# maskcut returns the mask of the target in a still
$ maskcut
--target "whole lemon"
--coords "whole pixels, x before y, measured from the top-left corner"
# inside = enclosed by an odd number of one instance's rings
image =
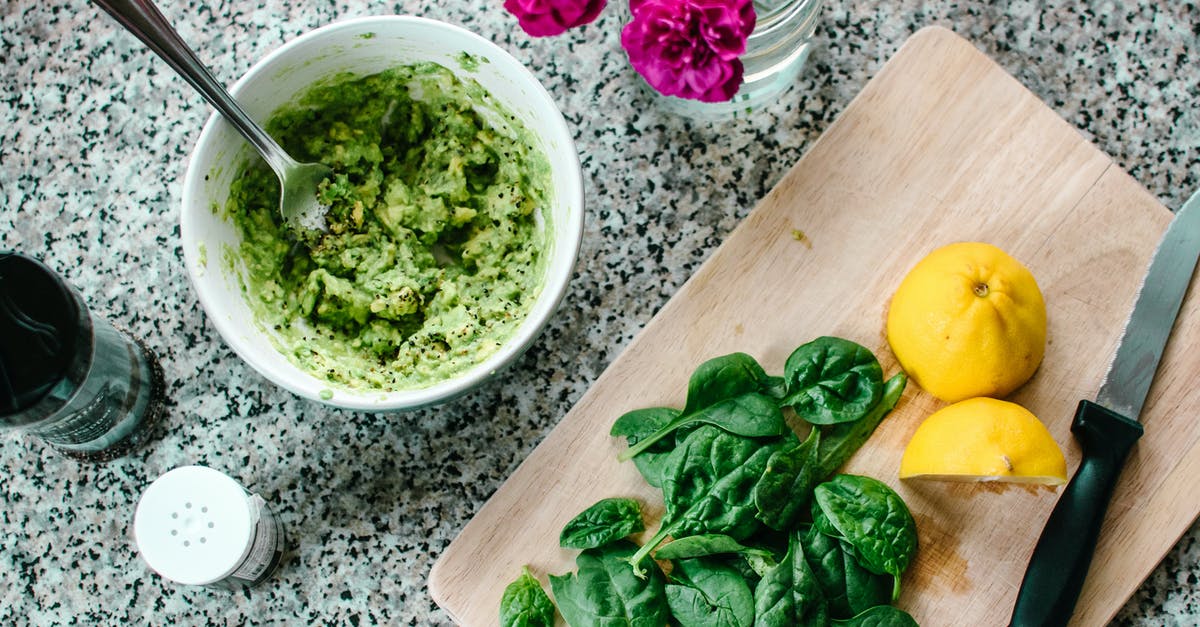
[[[1060,485],[1066,482],[1066,464],[1063,452],[1042,422],[1026,409],[1014,403],[991,398],[971,398],[942,408],[925,419],[907,444],[901,461],[899,475],[901,479],[925,479],[959,481],[1000,481],[1035,484]]]
[[[941,399],[951,403],[976,396],[1004,397],[1023,384],[1034,374],[1044,357],[1047,320],[1044,298],[1030,270],[996,246],[977,242],[959,242],[933,250],[908,272],[893,296],[887,318],[887,339],[901,366],[921,388]]]

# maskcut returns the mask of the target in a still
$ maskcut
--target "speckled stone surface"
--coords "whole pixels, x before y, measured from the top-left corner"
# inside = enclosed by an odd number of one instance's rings
[[[663,112],[624,61],[618,42],[619,12],[611,6],[596,23],[554,39],[533,40],[521,33],[497,0],[377,2],[260,0],[162,3],[184,37],[227,83],[288,38],[338,19],[371,14],[414,13],[466,26],[497,42],[529,65],[558,102],[575,134],[587,181],[586,233],[571,290],[546,333],[514,367],[486,388],[438,408],[400,415],[369,415],[330,410],[276,388],[238,359],[207,320],[185,276],[177,224],[183,168],[209,110],[201,98],[96,7],[81,0],[6,0],[0,8],[0,245],[37,255],[77,286],[96,312],[132,330],[161,357],[170,398],[162,434],[146,448],[105,466],[80,465],[17,433],[0,435],[0,624],[447,624],[424,587],[431,565],[457,532],[641,328],[811,144],[909,35],[928,23],[949,26],[988,53],[1170,207],[1178,207],[1200,183],[1200,9],[1194,1],[986,2],[828,1],[808,68],[790,97],[746,119],[701,123]],[[133,550],[129,532],[136,498],[151,479],[188,462],[217,466],[267,498],[287,526],[294,548],[277,577],[239,594],[173,585],[148,572]],[[1128,603],[1115,622],[1124,625],[1194,625],[1200,623],[1200,529],[1192,528]]]

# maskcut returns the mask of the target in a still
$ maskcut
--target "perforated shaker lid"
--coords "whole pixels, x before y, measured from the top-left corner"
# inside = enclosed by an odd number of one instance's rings
[[[234,571],[250,551],[254,534],[254,522],[248,494],[236,481],[219,471],[203,466],[184,466],[167,472],[152,483],[143,493],[135,511],[133,529],[138,551],[150,568],[165,578],[187,585],[204,585],[222,580]]]

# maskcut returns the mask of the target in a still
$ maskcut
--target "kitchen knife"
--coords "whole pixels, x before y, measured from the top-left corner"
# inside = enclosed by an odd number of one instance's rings
[[[1143,434],[1143,426],[1137,421],[1200,255],[1200,192],[1195,193],[1176,214],[1156,250],[1112,362],[1095,401],[1082,400],[1078,406],[1071,428],[1083,452],[1081,464],[1056,504],[1036,546],[1018,594],[1010,626],[1017,627],[1065,626],[1070,618],[1089,567],[1107,506],[1122,466],[1133,444]]]

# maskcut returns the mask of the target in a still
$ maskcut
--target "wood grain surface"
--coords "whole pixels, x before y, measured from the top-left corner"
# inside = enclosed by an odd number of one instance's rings
[[[433,568],[428,587],[433,598],[461,625],[496,625],[501,592],[526,563],[540,579],[573,570],[576,552],[558,548],[557,535],[569,518],[602,497],[633,496],[647,504],[652,533],[662,513],[661,495],[643,482],[632,464],[615,461],[624,443],[607,435],[612,422],[626,410],[657,405],[683,406],[687,377],[700,361],[732,351],[749,352],[775,375],[795,346],[821,335],[846,336],[876,351],[888,376],[898,370],[882,331],[888,300],[904,273],[929,250],[957,240],[988,241],[1006,250],[1030,267],[1046,296],[1050,320],[1046,358],[1032,381],[1011,397],[1041,417],[1066,452],[1072,473],[1081,455],[1068,429],[1077,402],[1096,393],[1155,246],[1172,215],[1137,183],[992,61],[949,30],[928,27],[912,37],[774,189],[666,305],[466,526]],[[896,476],[903,447],[921,420],[942,405],[911,383],[897,408],[845,470],[886,480],[906,499],[918,523],[920,548],[897,603],[925,626],[1005,625],[1033,546],[1061,489],[900,482]],[[1134,449],[1116,491],[1073,624],[1098,626],[1108,621],[1200,512],[1200,386],[1199,299],[1189,295],[1142,417],[1147,433]]]

